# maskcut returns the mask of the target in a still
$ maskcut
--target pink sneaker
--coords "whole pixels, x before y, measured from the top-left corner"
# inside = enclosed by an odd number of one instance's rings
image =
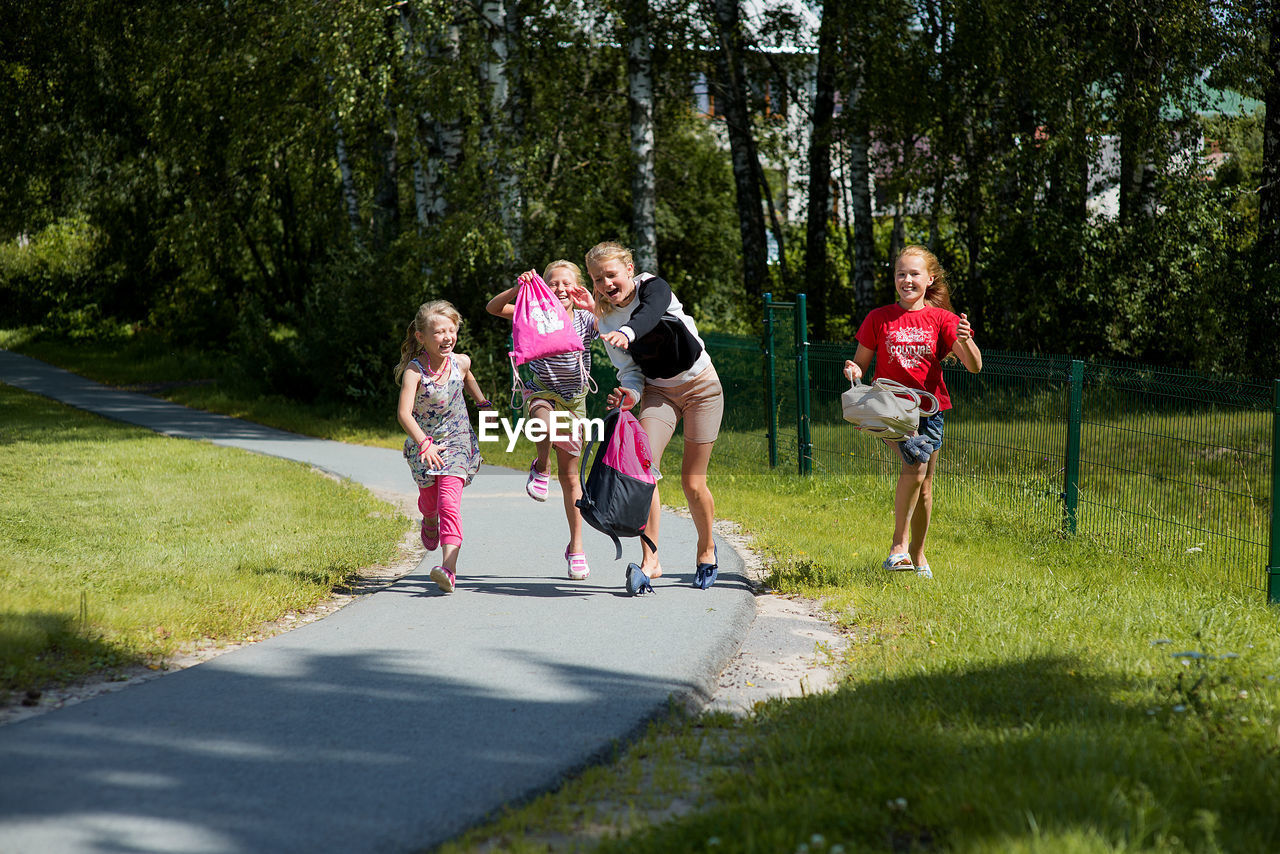
[[[526,486],[526,490],[530,497],[539,502],[546,502],[549,489],[549,478],[547,474],[538,472],[536,468],[536,458],[531,465],[529,474]]]
[[[424,548],[428,551],[433,551],[439,546],[440,538],[438,519],[430,520],[435,523],[433,532],[428,533],[428,520],[424,518],[421,525],[420,535]]]
[[[568,564],[568,577],[572,580],[585,580],[589,575],[590,571],[584,553],[572,553],[568,551],[568,547],[566,547],[565,558]]]
[[[443,592],[448,593],[454,592],[456,584],[456,577],[454,572],[439,564],[431,570],[430,577],[436,582],[438,586]]]

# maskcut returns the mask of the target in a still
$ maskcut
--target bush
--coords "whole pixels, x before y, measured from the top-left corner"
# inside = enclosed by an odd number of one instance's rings
[[[40,325],[57,333],[74,337],[98,335],[104,331],[104,317],[94,293],[102,286],[103,273],[99,268],[99,257],[103,242],[101,234],[82,215],[57,221],[30,238],[24,236],[0,246],[0,301],[9,307],[7,322],[12,325]]]

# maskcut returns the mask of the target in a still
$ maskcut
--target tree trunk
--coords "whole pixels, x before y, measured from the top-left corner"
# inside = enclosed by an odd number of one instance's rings
[[[633,253],[637,269],[657,274],[655,144],[653,116],[654,100],[652,72],[652,50],[650,33],[648,0],[631,0],[626,7],[627,53],[627,69],[631,124],[632,168],[631,185],[634,236]]]
[[[375,127],[371,129],[372,146],[372,159],[378,172],[373,201],[371,245],[376,250],[385,250],[398,234],[399,222],[398,156],[397,152],[398,134],[394,109],[387,103],[386,108],[385,127],[380,130]]]
[[[830,267],[828,261],[828,230],[831,213],[831,142],[834,107],[834,72],[838,27],[837,4],[827,0],[823,5],[820,29],[809,155],[809,177],[804,280],[812,319],[814,337],[819,340],[827,340],[828,293],[830,289]]]
[[[1280,4],[1272,4],[1269,26],[1269,46],[1266,64],[1270,76],[1265,89],[1265,115],[1263,137],[1263,158],[1261,174],[1259,225],[1257,245],[1264,248],[1268,256],[1264,260],[1271,262],[1280,260]]]
[[[490,96],[482,134],[497,185],[497,204],[504,231],[515,255],[519,257],[522,240],[522,218],[519,214],[519,198],[514,160],[505,149],[513,138],[507,120],[511,106],[511,89],[508,74],[509,52],[508,32],[514,21],[510,20],[506,4],[501,0],[484,0],[480,8],[487,33],[488,50],[481,70]]]
[[[897,257],[905,245],[904,209],[906,201],[906,196],[902,191],[898,191],[895,197],[892,228],[890,238],[889,257],[896,263]],[[891,269],[890,273],[892,285],[894,273]]]
[[[1160,75],[1153,56],[1155,34],[1148,25],[1135,25],[1134,44],[1128,57],[1121,102],[1118,106],[1121,118],[1120,137],[1120,219],[1122,223],[1130,222],[1139,215],[1148,216],[1155,212],[1154,190],[1155,168],[1153,163],[1152,134],[1158,123],[1158,106],[1151,93],[1159,89],[1156,78]]]
[[[860,76],[851,91],[849,109],[853,112],[849,142],[850,155],[851,213],[853,220],[854,274],[854,295],[857,311],[863,316],[875,307],[875,252],[870,157],[870,135],[869,124],[862,102],[863,81]]]
[[[767,254],[761,191],[761,172],[747,109],[745,73],[742,60],[743,44],[740,28],[738,0],[713,0],[718,47],[714,54],[718,73],[717,88],[717,111],[724,115],[730,146],[742,246],[744,284],[748,294],[759,295],[768,279]]]
[[[523,36],[526,11],[526,0],[506,0],[504,24],[505,58],[504,70],[507,81],[507,98],[502,114],[506,120],[500,124],[504,132],[504,146],[515,153],[516,157],[506,157],[501,172],[504,216],[513,250],[518,259],[524,254],[523,228],[525,220],[524,198],[519,185],[519,176],[523,171],[524,153],[520,145],[525,135],[525,106],[528,100],[525,88],[523,55],[514,50]]]
[[[343,201],[352,238],[355,243],[359,246],[361,229],[358,199],[353,172],[346,147],[344,134],[338,113],[335,109],[332,114],[332,120],[335,137],[336,156],[339,168]]]
[[[429,109],[423,108],[416,114],[413,170],[414,212],[419,235],[423,235],[447,215],[447,201],[445,195],[445,176],[457,168],[460,151],[460,131],[455,123],[446,124],[437,120]],[[443,38],[434,33],[426,40],[415,30],[416,14],[413,5],[406,3],[400,6],[399,21],[408,58],[406,65],[416,84],[423,85],[432,63],[444,62],[457,63],[459,31],[456,22],[450,22],[445,28]]]
[[[764,197],[765,206],[768,212],[770,230],[774,236],[778,254],[778,262],[782,280],[789,281],[790,277],[786,260],[785,249],[785,235],[779,219],[773,198],[771,186],[762,169],[761,172],[761,187]]]

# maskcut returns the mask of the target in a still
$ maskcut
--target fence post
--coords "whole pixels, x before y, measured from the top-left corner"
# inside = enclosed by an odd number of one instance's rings
[[[1280,510],[1280,379],[1276,379],[1274,387],[1273,398],[1272,484],[1271,495],[1271,513],[1269,539],[1268,597],[1269,604],[1280,604],[1280,518],[1278,514]]]
[[[797,357],[797,392],[798,414],[797,412],[799,475],[807,475],[811,473],[812,465],[812,449],[810,433],[808,349],[806,305],[806,294],[797,294],[795,304],[795,326]]]
[[[777,465],[777,403],[774,340],[774,319],[772,297],[771,293],[764,293],[763,297],[764,309],[764,345],[766,381],[766,417],[769,467],[774,469]]]
[[[1064,470],[1064,490],[1062,494],[1064,513],[1064,534],[1075,535],[1077,526],[1077,511],[1079,492],[1079,472],[1081,433],[1084,363],[1080,360],[1072,360],[1070,374],[1069,415],[1066,454]]]

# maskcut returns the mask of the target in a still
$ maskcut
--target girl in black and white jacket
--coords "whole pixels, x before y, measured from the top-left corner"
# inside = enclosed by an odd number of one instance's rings
[[[705,590],[715,582],[719,566],[712,534],[714,500],[707,486],[707,468],[723,415],[724,398],[720,381],[693,320],[686,314],[665,280],[646,273],[636,275],[631,252],[615,242],[599,243],[587,253],[586,264],[595,292],[601,339],[617,372],[619,384],[608,396],[608,407],[638,408],[637,416],[648,435],[654,459],[659,462],[681,418],[684,422],[684,453],[681,482],[698,535],[693,585]],[[649,581],[664,574],[655,552],[643,544],[643,563],[628,565],[627,588],[633,595],[649,588]],[[656,544],[658,539],[661,503],[656,488],[645,533]]]

